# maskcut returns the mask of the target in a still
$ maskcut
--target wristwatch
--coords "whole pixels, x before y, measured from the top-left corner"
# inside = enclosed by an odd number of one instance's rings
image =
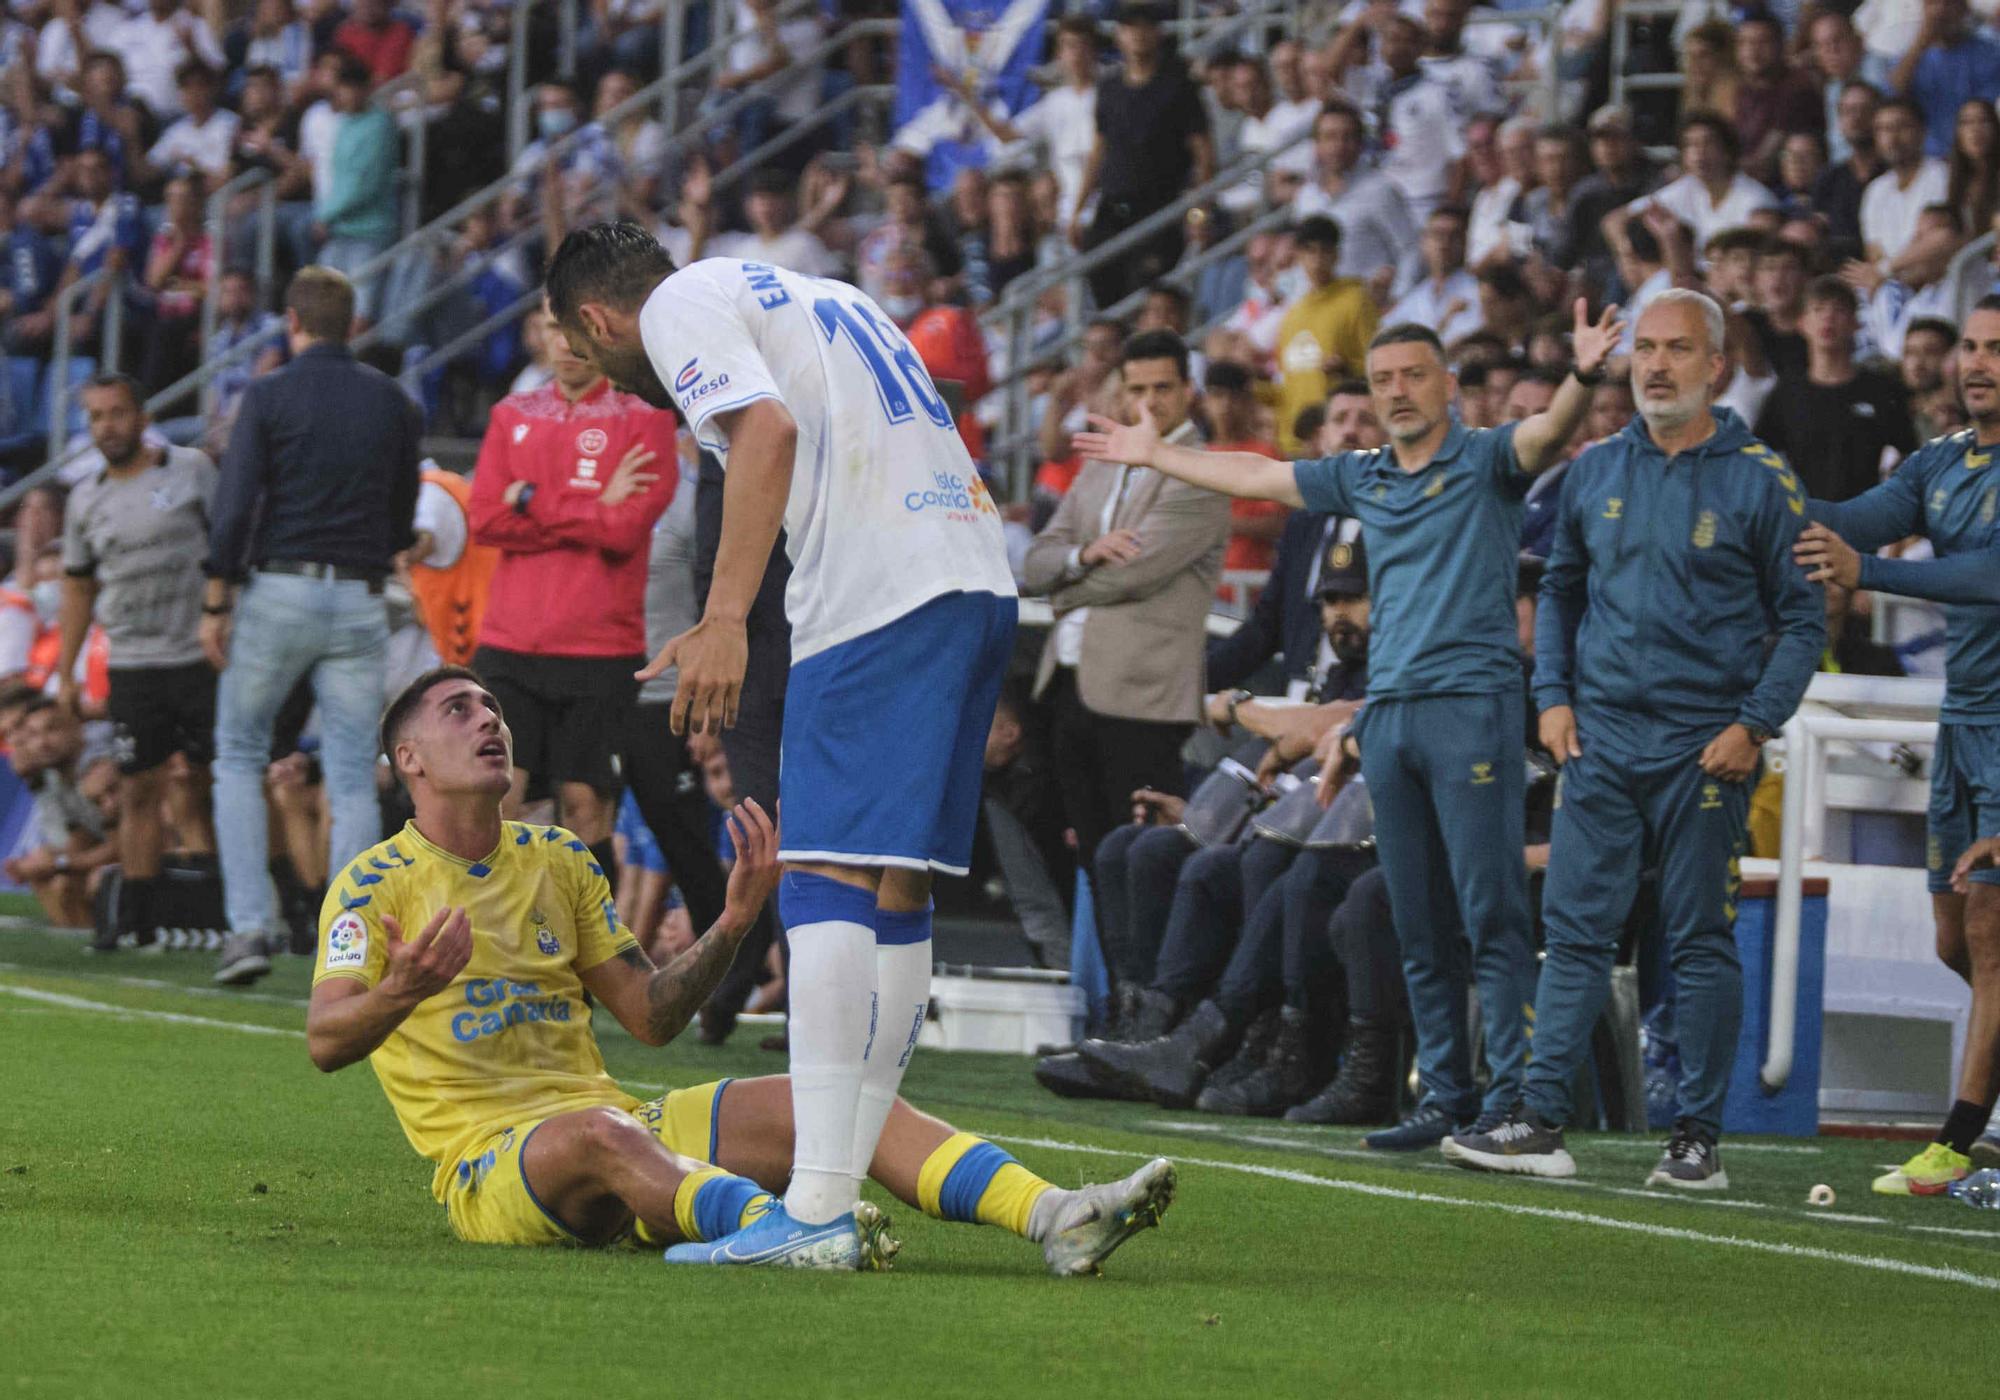
[[[1580,369],[1572,368],[1571,375],[1581,385],[1587,388],[1594,388],[1603,384],[1606,379],[1606,369],[1601,363],[1597,370],[1587,376]]]
[[[1239,705],[1255,698],[1254,692],[1247,689],[1238,688],[1230,693],[1228,698],[1227,715],[1229,722],[1233,725],[1237,720],[1237,712]]]
[[[1771,739],[1771,733],[1753,724],[1745,723],[1739,721],[1754,744],[1761,747]]]
[[[513,508],[517,514],[526,515],[530,502],[537,490],[537,485],[531,482],[523,484],[516,497]]]

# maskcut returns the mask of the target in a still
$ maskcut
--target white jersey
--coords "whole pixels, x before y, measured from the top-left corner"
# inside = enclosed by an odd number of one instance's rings
[[[677,271],[654,290],[638,319],[645,351],[699,443],[728,465],[728,444],[714,417],[761,398],[777,399],[797,423],[798,443],[785,524],[793,570],[787,594],[794,662],[882,626],[949,592],[1015,593],[999,513],[960,439],[952,415],[908,340],[872,299],[848,284],[730,258],[711,258]]]

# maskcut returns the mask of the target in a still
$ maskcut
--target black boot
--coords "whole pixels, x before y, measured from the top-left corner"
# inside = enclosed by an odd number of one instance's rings
[[[1394,1120],[1397,1038],[1395,1028],[1358,1019],[1349,1021],[1347,1043],[1336,1078],[1310,1100],[1285,1112],[1285,1121],[1318,1124],[1377,1124]]]
[[[1078,1053],[1121,1098],[1176,1108],[1190,1106],[1212,1069],[1226,1061],[1242,1031],[1214,1001],[1203,1001],[1170,1034],[1134,1044],[1116,1044],[1100,1041],[1085,1042]]]
[[[1281,1010],[1276,1034],[1262,1068],[1215,1094],[1204,1092],[1196,1105],[1205,1111],[1241,1115],[1274,1117],[1308,1098],[1323,1079],[1323,1066],[1331,1060],[1304,1009],[1286,1006]]]
[[[1037,1061],[1033,1074],[1038,1083],[1051,1092],[1066,1098],[1104,1098],[1117,1097],[1108,1090],[1093,1067],[1078,1053],[1071,1052],[1044,1056]]]
[[[1235,1056],[1209,1076],[1195,1106],[1201,1107],[1212,1095],[1231,1088],[1257,1072],[1264,1066],[1277,1036],[1280,1014],[1278,1008],[1271,1008],[1257,1016],[1250,1024]]]
[[[1127,1044],[1151,1039],[1166,1034],[1178,1020],[1182,1005],[1168,995],[1143,987],[1126,984],[1119,988],[1107,1013],[1107,1023],[1100,1032],[1085,1037],[1090,1040]],[[1079,1050],[1083,1041],[1060,1045],[1052,1044],[1038,1047],[1036,1053],[1044,1057],[1072,1054]]]

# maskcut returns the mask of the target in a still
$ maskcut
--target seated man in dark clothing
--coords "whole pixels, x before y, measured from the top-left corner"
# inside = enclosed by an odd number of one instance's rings
[[[1296,844],[1261,838],[1254,828],[1236,842],[1199,849],[1178,825],[1115,831],[1100,847],[1098,871],[1104,906],[1099,919],[1108,959],[1126,991],[1118,1024],[1092,1045],[1144,1050],[1143,1063],[1114,1063],[1100,1055],[1062,1054],[1043,1059],[1036,1077],[1058,1093],[1147,1098],[1183,1106],[1201,1091],[1208,1069],[1222,1063],[1260,1012],[1275,1009],[1275,970],[1280,962],[1286,902],[1278,883],[1300,850]],[[1273,741],[1261,772],[1274,774],[1305,756],[1353,715],[1353,699],[1365,684],[1367,632],[1366,564],[1358,543],[1334,542],[1322,562],[1316,591],[1335,665],[1315,681],[1315,706],[1283,706],[1232,700],[1233,718]],[[1176,800],[1136,793],[1140,805],[1177,821]],[[1189,1023],[1176,1039],[1165,1034],[1177,1021]],[[1184,1050],[1191,1037],[1202,1044]]]

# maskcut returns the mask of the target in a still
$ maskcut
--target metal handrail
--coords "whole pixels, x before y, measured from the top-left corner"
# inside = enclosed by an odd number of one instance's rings
[[[515,301],[437,347],[430,349],[413,364],[404,367],[398,377],[407,391],[414,395],[423,377],[439,367],[449,363],[500,330],[531,313],[542,301],[542,290],[538,287],[525,293]]]
[[[525,249],[542,230],[531,224],[489,248],[481,249],[444,280],[428,287],[414,303],[389,310],[350,344],[352,350],[358,353],[387,342],[387,328],[398,322],[407,322],[437,306],[508,255]]]
[[[275,181],[270,172],[263,169],[251,169],[243,172],[215,191],[207,200],[206,221],[211,251],[211,268],[201,307],[200,342],[203,358],[207,358],[212,346],[219,315],[219,290],[227,263],[228,211],[236,196],[254,189],[260,190],[258,248],[261,265],[267,236],[274,238],[275,206],[274,197]],[[202,408],[205,413],[213,410],[212,398],[204,386]],[[259,282],[260,298],[267,289],[261,276]]]
[[[56,298],[54,334],[51,357],[51,402],[48,440],[52,457],[60,454],[69,437],[70,370],[72,358],[73,318],[78,300],[101,285],[107,287],[101,330],[100,369],[115,369],[121,356],[124,309],[124,271],[108,264],[68,285]]]

